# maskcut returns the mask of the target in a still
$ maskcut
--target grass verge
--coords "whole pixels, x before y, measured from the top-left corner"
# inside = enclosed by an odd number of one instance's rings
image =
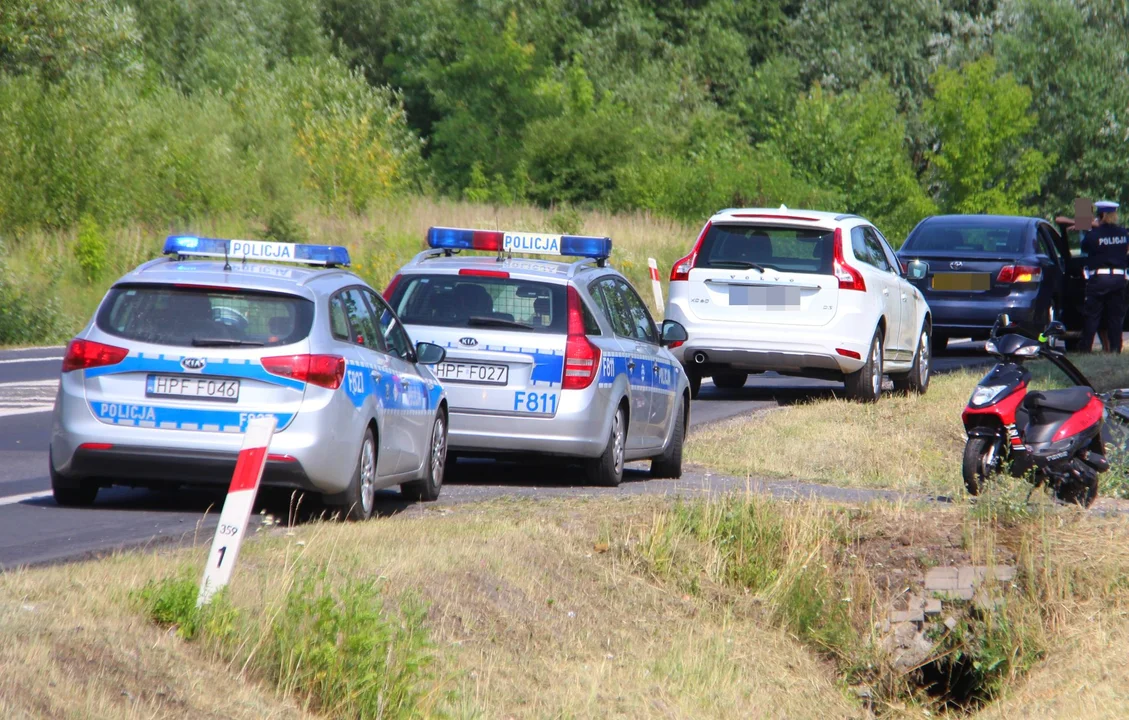
[[[787,406],[777,411],[742,417],[696,429],[686,447],[687,459],[720,472],[740,476],[816,479],[838,485],[957,495],[962,493],[961,456],[966,439],[960,415],[984,371],[965,371],[935,376],[926,395],[885,395],[877,404],[860,404],[837,398],[822,398]],[[1076,364],[1101,390],[1129,386],[1129,365],[1122,357],[1096,355],[1075,357]],[[1065,386],[1066,382],[1061,373],[1044,361],[1032,363],[1033,389]],[[1103,475],[1103,494],[1121,494],[1127,486],[1123,466]]]

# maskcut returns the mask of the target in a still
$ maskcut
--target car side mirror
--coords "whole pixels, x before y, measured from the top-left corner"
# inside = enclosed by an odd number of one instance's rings
[[[435,365],[444,361],[446,356],[446,349],[436,344],[425,342],[419,342],[416,347],[416,363],[423,365]]]
[[[922,280],[926,278],[928,273],[928,264],[920,260],[913,260],[906,265],[906,277],[911,280]]]
[[[667,319],[663,321],[661,331],[661,343],[664,347],[675,346],[688,341],[688,334],[683,325],[676,321]]]

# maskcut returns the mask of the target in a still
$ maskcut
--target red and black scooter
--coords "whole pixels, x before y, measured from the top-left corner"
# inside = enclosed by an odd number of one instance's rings
[[[970,495],[980,494],[986,480],[1004,471],[1016,478],[1027,476],[1036,487],[1046,484],[1060,500],[1089,506],[1097,496],[1099,475],[1109,469],[1102,430],[1112,411],[1115,422],[1129,421],[1124,409],[1114,406],[1115,402],[1129,397],[1129,389],[1098,395],[1091,384],[1064,354],[1050,345],[1053,339],[1066,333],[1061,323],[1052,321],[1038,340],[1015,333],[1015,328],[1006,314],[999,317],[985,348],[1001,360],[977,385],[962,416],[968,438],[965,446],[962,469],[963,478]],[[1023,362],[1037,358],[1045,358],[1061,370],[1076,387],[1060,390],[1028,392],[1031,374]]]

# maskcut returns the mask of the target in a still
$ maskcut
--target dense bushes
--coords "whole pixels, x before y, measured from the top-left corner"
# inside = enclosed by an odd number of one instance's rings
[[[671,5],[643,0],[492,2],[365,0],[10,0],[0,12],[0,174],[0,232],[73,225],[84,215],[106,226],[137,219],[160,225],[220,213],[281,217],[310,204],[334,211],[361,211],[376,199],[403,192],[432,192],[482,201],[650,210],[693,221],[725,205],[748,204],[814,206],[859,212],[878,222],[896,242],[924,215],[939,211],[1059,212],[1078,194],[1117,197],[1129,181],[1122,151],[1129,140],[1129,74],[1122,51],[1129,43],[1129,11],[1100,0],[957,0],[704,2]]]

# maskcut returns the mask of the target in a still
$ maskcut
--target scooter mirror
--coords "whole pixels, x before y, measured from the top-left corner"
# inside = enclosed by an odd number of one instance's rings
[[[1066,327],[1061,321],[1052,321],[1047,326],[1043,334],[1048,337],[1060,337],[1066,334]]]
[[[1013,324],[1009,314],[1005,313],[998,314],[998,316],[991,332],[991,336],[994,337],[1001,331],[1010,329]]]

